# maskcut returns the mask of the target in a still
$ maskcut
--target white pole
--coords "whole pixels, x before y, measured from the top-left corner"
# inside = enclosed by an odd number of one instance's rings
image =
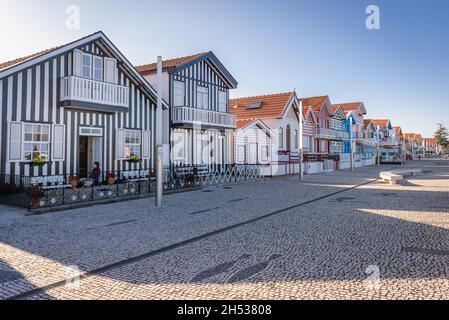
[[[380,143],[379,132],[379,128],[377,128],[376,131],[377,148],[377,165],[380,166]]]
[[[303,105],[301,100],[299,103],[299,148],[300,172],[300,178],[301,182],[304,178],[303,167]]]
[[[354,169],[354,157],[353,134],[353,122],[352,113],[350,116],[350,168],[352,172]]]
[[[162,138],[162,127],[163,123],[162,116],[163,87],[162,70],[162,57],[158,55],[157,62],[157,99],[156,122],[156,146],[157,144],[156,152],[157,156],[156,169],[156,177],[157,181],[156,194],[156,207],[161,209],[162,205],[163,183],[163,175]]]

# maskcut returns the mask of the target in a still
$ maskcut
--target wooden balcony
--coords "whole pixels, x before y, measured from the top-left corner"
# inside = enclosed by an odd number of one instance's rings
[[[216,128],[236,129],[236,116],[231,114],[195,108],[187,107],[173,107],[171,110],[171,120],[173,125],[188,126],[199,126],[205,128],[211,127]]]
[[[105,111],[117,111],[117,108],[127,110],[129,107],[129,87],[124,86],[83,78],[72,76],[61,78],[60,89],[61,102],[72,107],[83,107],[83,105],[87,108],[91,107],[96,110]]]

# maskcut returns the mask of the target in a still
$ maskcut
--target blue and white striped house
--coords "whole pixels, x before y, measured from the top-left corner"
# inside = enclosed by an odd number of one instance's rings
[[[206,52],[162,62],[163,78],[163,94],[164,100],[168,101],[170,108],[170,113],[164,112],[164,120],[169,117],[170,127],[170,139],[162,142],[171,144],[171,164],[175,166],[200,166],[207,167],[211,170],[218,170],[222,164],[229,164],[233,162],[233,155],[232,134],[236,127],[236,117],[229,113],[229,90],[237,88],[237,82],[229,72],[212,52]],[[157,82],[157,63],[137,67],[138,71],[154,86]]]
[[[102,32],[98,32],[63,46],[43,51],[33,55],[0,64],[0,143],[0,174],[32,176],[84,175],[91,171],[95,162],[99,162],[101,170],[106,172],[121,170],[150,169],[154,167],[154,154],[156,119],[156,92],[106,36]],[[31,161],[36,158],[45,159],[45,166],[33,166]],[[134,154],[142,159],[138,164],[127,161]]]

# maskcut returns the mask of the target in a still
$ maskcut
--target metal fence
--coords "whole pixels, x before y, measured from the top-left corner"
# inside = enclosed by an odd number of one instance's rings
[[[156,189],[156,176],[154,171],[148,170],[130,170],[126,171],[101,172],[94,177],[82,177],[76,174],[68,175],[53,175],[33,177],[14,175],[0,175],[0,203],[29,209],[29,210],[62,206],[96,201],[100,201],[133,197],[141,195],[148,195],[154,193]],[[221,165],[220,167],[212,168],[205,166],[184,166],[165,168],[163,172],[163,185],[165,191],[172,191],[205,187],[213,185],[233,183],[241,181],[253,180],[261,178],[261,170],[259,166],[239,165]]]

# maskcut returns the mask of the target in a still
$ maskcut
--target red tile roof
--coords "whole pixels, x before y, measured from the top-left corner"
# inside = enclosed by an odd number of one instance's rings
[[[315,97],[304,98],[298,99],[302,102],[303,106],[304,107],[313,107],[311,108],[315,111],[320,111],[325,104],[326,102],[329,98],[328,96],[319,96]]]
[[[242,120],[270,118],[281,118],[286,107],[288,103],[295,94],[295,92],[289,92],[285,93],[275,94],[240,98],[235,99],[231,99],[229,103],[230,108],[229,109],[230,113],[236,115],[238,119]],[[261,102],[260,108],[254,109],[247,109],[251,104],[257,102]]]
[[[26,56],[9,61],[1,63],[0,64],[0,71],[14,66],[23,63],[27,61],[38,57],[57,49],[63,46],[59,46],[52,48],[48,49]]]
[[[187,63],[192,61],[201,56],[207,53],[208,52],[201,52],[196,54],[188,56],[176,58],[175,59],[165,60],[162,62],[162,66],[164,71],[171,68],[175,68],[179,66]],[[157,63],[151,63],[153,64],[149,64],[138,66],[136,67],[137,71],[141,73],[143,75],[151,74],[157,72]]]
[[[268,127],[262,120],[258,119],[239,119],[241,120],[237,120],[237,129],[240,129],[254,122],[259,121],[265,126]]]
[[[405,139],[410,140],[422,140],[422,136],[421,134],[413,133],[404,133],[403,135]]]
[[[394,129],[396,135],[400,135],[401,137],[403,136],[402,132],[402,128],[400,126],[396,126],[392,128]]]
[[[377,128],[379,125],[382,130],[386,128],[388,126],[389,120],[387,119],[380,119],[382,120],[377,119],[376,120],[372,120],[375,127]]]
[[[370,119],[365,119],[364,122],[364,128],[367,129],[370,124],[371,122],[372,124],[372,120]]]

